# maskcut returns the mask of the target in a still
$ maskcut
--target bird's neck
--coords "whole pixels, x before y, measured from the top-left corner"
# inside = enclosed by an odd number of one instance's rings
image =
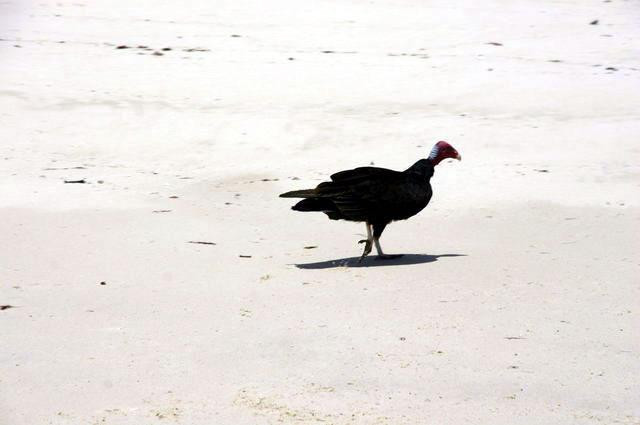
[[[404,172],[408,173],[417,174],[424,177],[424,178],[429,179],[433,176],[434,172],[434,166],[433,162],[429,159],[421,159],[415,163]]]

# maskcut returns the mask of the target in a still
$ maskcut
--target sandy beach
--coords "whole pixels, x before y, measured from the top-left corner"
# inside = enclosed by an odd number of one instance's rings
[[[161,423],[193,425],[324,424],[404,425],[409,424],[640,424],[640,238],[640,105],[639,4],[631,1],[354,1],[88,1],[7,0],[0,5],[0,425],[81,424],[136,425]],[[432,203],[416,217],[389,225],[381,240],[386,252],[406,254],[398,260],[376,261],[374,255],[357,265],[365,225],[327,220],[323,214],[291,212],[292,200],[277,198],[284,191],[314,187],[335,171],[368,165],[402,170],[426,155],[437,140],[448,140],[464,158],[437,165]]]

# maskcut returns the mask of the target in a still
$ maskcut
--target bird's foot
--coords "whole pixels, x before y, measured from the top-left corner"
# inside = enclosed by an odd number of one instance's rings
[[[376,260],[390,260],[400,258],[404,256],[404,254],[381,254],[383,255],[378,255],[376,256]]]
[[[362,240],[361,240],[357,243],[365,243],[365,247],[363,253],[358,262],[362,262],[365,257],[372,251],[372,247],[373,243],[372,240],[366,239]]]

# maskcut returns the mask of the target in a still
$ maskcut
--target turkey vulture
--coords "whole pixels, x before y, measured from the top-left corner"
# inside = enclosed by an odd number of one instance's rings
[[[331,181],[321,183],[314,189],[295,190],[281,194],[282,198],[304,198],[291,208],[297,211],[317,211],[325,213],[332,220],[346,220],[366,223],[367,238],[358,242],[366,244],[360,262],[370,253],[374,243],[380,259],[398,258],[398,255],[385,255],[380,245],[379,239],[386,226],[392,221],[408,219],[426,207],[432,195],[430,180],[434,172],[434,166],[447,158],[462,159],[457,151],[445,141],[440,141],[434,145],[428,158],[419,160],[406,170],[401,172],[377,167],[361,167],[336,173],[331,176]]]

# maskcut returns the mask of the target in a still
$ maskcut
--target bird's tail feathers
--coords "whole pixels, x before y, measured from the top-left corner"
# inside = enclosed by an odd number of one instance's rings
[[[292,207],[293,210],[298,211],[319,211],[323,212],[332,211],[336,211],[335,205],[330,201],[325,199],[319,198],[308,198],[300,201]]]
[[[305,189],[303,190],[297,190],[284,193],[279,195],[279,197],[286,198],[307,198],[315,196],[315,189]]]

